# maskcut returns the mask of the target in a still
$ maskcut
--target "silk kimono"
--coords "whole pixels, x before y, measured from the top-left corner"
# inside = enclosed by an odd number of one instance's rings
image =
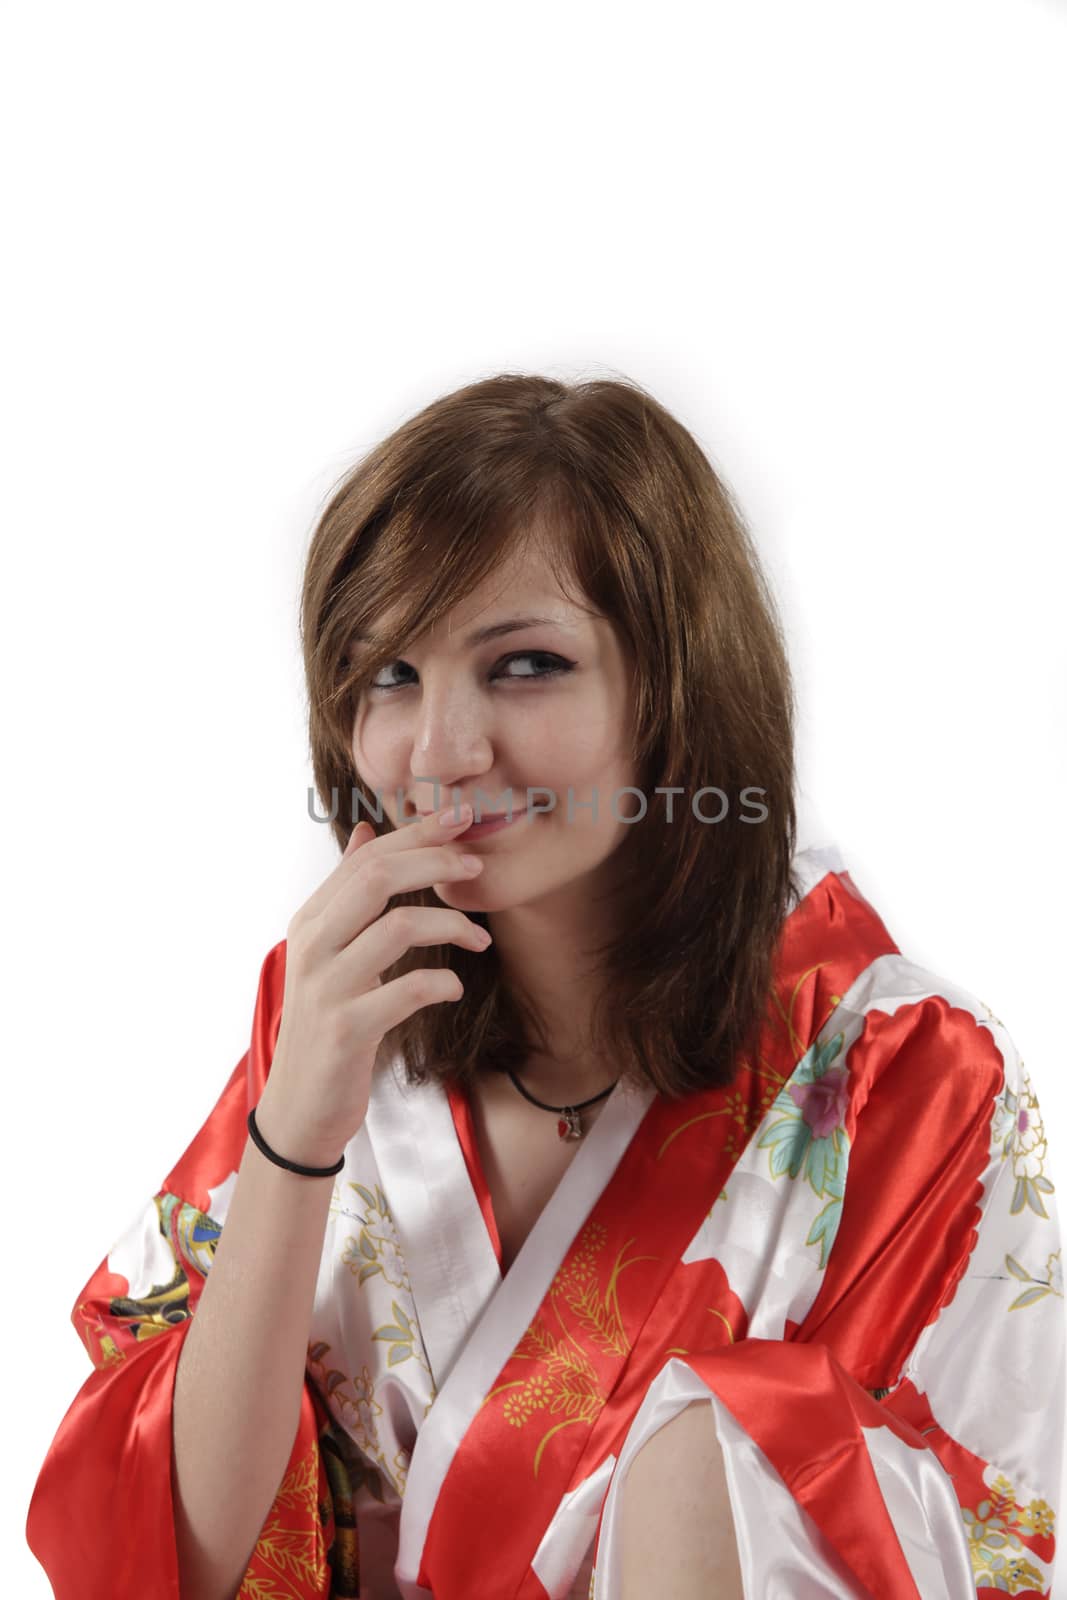
[[[778,943],[772,1001],[754,1060],[741,1060],[733,1083],[676,1100],[616,1085],[507,1274],[464,1094],[437,1084],[410,1086],[400,1062],[382,1053],[365,1123],[349,1144],[334,1187],[315,1293],[298,1433],[240,1588],[240,1599],[620,1600],[625,1474],[645,1442],[687,1405],[707,1405],[723,1454],[730,1504],[709,1504],[708,1515],[732,1517],[746,1597],[941,1599],[1051,1594],[1060,1499],[1065,1390],[1065,1330],[1059,1226],[1040,1108],[1028,1072],[1003,1024],[982,1001],[907,959],[833,847],[797,852],[799,884]],[[71,1318],[93,1364],[48,1449],[29,1508],[26,1537],[61,1600],[138,1596],[179,1600],[171,1478],[171,1409],[176,1368],[226,1217],[247,1135],[246,1116],[265,1084],[281,1016],[285,941],[263,960],[250,1044],[193,1141],[79,1293]]]

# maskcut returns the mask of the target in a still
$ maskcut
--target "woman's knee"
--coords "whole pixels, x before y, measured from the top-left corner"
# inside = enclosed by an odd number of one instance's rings
[[[622,1600],[664,1592],[683,1600],[713,1592],[723,1600],[740,1600],[743,1590],[723,1457],[709,1400],[691,1402],[666,1422],[635,1452],[622,1491]]]

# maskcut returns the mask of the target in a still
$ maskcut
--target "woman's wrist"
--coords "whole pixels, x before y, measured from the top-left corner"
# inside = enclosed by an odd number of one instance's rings
[[[255,1107],[255,1124],[261,1136],[273,1152],[287,1161],[316,1168],[334,1167],[344,1153],[337,1136],[328,1135],[302,1127],[298,1118],[288,1110],[276,1095],[271,1096],[269,1081]]]

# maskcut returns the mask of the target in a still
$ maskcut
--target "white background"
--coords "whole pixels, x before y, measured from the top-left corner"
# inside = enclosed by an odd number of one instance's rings
[[[832,841],[906,953],[981,996],[1008,1025],[1032,1074],[1050,1134],[1052,1176],[1067,1179],[1067,1113],[1059,990],[1064,971],[1065,579],[1067,15],[1050,0],[565,5],[268,6],[6,5],[2,18],[3,268],[4,1029],[4,1414],[9,1480],[2,1502],[6,1592],[35,1600],[51,1591],[24,1542],[25,1511],[46,1447],[91,1367],[68,1318],[79,1288],[188,1143],[247,1044],[261,959],[337,858],[329,832],[307,818],[308,758],[296,615],[303,550],[331,483],[375,441],[436,395],[501,369],[636,378],[691,428],[740,499],[782,604],[800,696],[804,843]]]

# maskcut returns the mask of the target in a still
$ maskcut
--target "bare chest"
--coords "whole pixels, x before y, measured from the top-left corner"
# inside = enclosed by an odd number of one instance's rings
[[[583,1143],[579,1140],[560,1140],[555,1116],[526,1102],[506,1077],[488,1076],[471,1095],[472,1119],[482,1167],[490,1195],[502,1247],[502,1272],[506,1273]],[[582,1113],[583,1138],[587,1136],[602,1108],[602,1102]]]

